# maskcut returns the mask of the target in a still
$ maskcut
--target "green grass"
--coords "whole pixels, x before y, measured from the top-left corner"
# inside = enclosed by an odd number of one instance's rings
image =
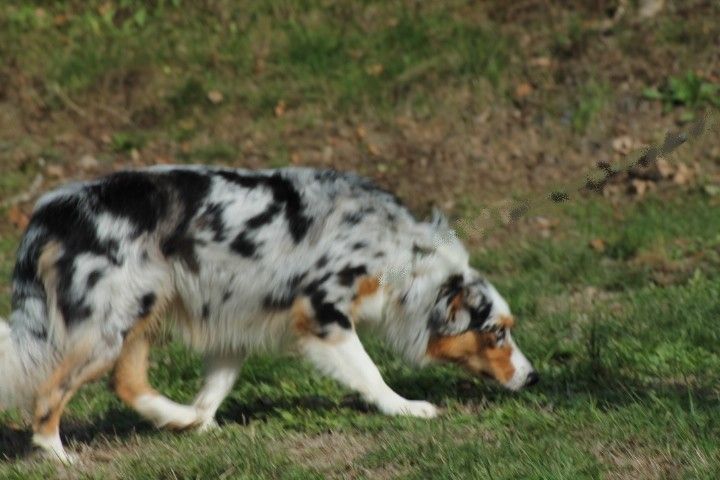
[[[98,88],[119,88],[139,80],[151,87],[170,91],[163,104],[154,105],[168,117],[187,115],[193,107],[207,102],[206,92],[216,87],[250,107],[255,115],[272,115],[274,106],[282,99],[290,105],[319,102],[328,109],[357,109],[370,103],[375,108],[392,106],[445,81],[470,84],[483,77],[497,86],[507,66],[513,43],[488,26],[472,24],[450,15],[447,9],[429,7],[416,14],[400,5],[377,5],[374,21],[362,21],[361,6],[349,3],[335,7],[336,12],[326,12],[324,2],[240,2],[196,8],[183,2],[156,2],[150,7],[145,2],[125,1],[114,3],[93,1],[80,8],[72,2],[42,3],[9,7],[0,11],[0,42],[3,55],[17,60],[21,69],[44,85],[41,93],[49,107],[63,105],[57,90],[73,97]]]
[[[390,385],[407,397],[428,399],[444,407],[444,414],[435,421],[388,418],[366,408],[360,399],[313,372],[307,364],[285,356],[257,356],[248,361],[239,382],[219,413],[223,429],[209,435],[158,433],[125,407],[100,383],[85,388],[71,403],[63,426],[71,446],[87,458],[78,470],[89,478],[216,478],[310,478],[387,475],[408,478],[595,478],[613,475],[625,478],[716,478],[720,471],[717,372],[720,367],[717,322],[719,308],[720,222],[715,201],[696,192],[673,199],[652,198],[623,207],[621,218],[606,205],[591,198],[569,206],[563,217],[561,233],[551,240],[517,239],[504,247],[476,254],[472,262],[487,272],[508,299],[519,320],[515,338],[543,376],[538,387],[514,395],[446,365],[413,371],[368,334],[362,335]],[[159,390],[180,401],[189,401],[200,386],[200,359],[172,342],[153,355],[152,382]],[[51,465],[21,458],[0,464],[2,478],[41,478],[56,470]],[[28,438],[17,433],[4,433],[3,445],[19,445]],[[604,238],[607,249],[599,253],[587,245],[592,238]],[[660,286],[654,276],[669,269],[676,275]],[[3,256],[3,269],[6,273],[9,257]]]
[[[626,15],[608,30],[599,29],[616,3],[464,2],[282,0],[217,2],[105,0],[32,1],[0,7],[0,121],[11,130],[0,132],[0,200],[25,192],[37,174],[44,174],[43,191],[55,182],[44,166],[61,164],[69,178],[88,176],[73,164],[86,151],[100,159],[104,168],[131,158],[147,163],[166,160],[242,166],[282,166],[296,162],[340,166],[356,153],[365,162],[349,164],[354,170],[387,173],[386,186],[409,174],[419,178],[404,200],[420,207],[446,189],[458,202],[454,212],[473,220],[484,202],[495,200],[491,182],[507,192],[507,184],[490,177],[467,189],[426,183],[417,167],[429,156],[444,159],[460,181],[466,173],[452,162],[460,154],[487,164],[509,156],[505,143],[524,141],[508,124],[528,130],[528,148],[510,154],[512,171],[573,174],[547,164],[581,157],[592,164],[614,136],[626,133],[647,142],[632,125],[640,121],[648,135],[660,135],[672,124],[668,115],[718,106],[717,72],[712,66],[719,8],[707,2],[691,7],[668,6],[655,20],[635,21],[633,1]],[[543,376],[537,388],[514,394],[446,365],[414,371],[364,331],[362,337],[389,384],[404,396],[437,402],[444,414],[432,421],[384,417],[295,357],[266,355],[251,358],[218,416],[223,429],[206,435],[159,432],[119,402],[103,382],[85,387],[70,403],[61,428],[68,444],[83,460],[75,469],[63,469],[28,456],[29,431],[15,412],[0,413],[0,471],[0,478],[491,478],[720,478],[719,413],[720,222],[718,197],[676,189],[617,206],[598,196],[569,202],[556,214],[561,223],[546,240],[528,229],[493,232],[508,240],[473,252],[473,263],[488,274],[518,316],[515,338]],[[189,402],[202,384],[200,358],[173,341],[153,351],[152,384],[176,401]],[[0,314],[6,318],[10,309],[10,276],[20,233],[6,222],[0,222]],[[628,98],[652,100],[637,110],[618,109]],[[487,144],[469,141],[486,129],[498,138]],[[526,82],[534,88],[526,98],[515,99],[516,87]],[[377,160],[368,147],[376,142],[386,150]],[[706,192],[717,188],[707,167]],[[601,238],[602,252],[588,245]],[[535,148],[536,137],[549,148]]]

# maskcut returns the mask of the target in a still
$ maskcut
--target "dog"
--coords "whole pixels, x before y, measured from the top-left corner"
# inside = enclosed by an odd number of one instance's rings
[[[355,174],[305,168],[254,171],[200,166],[163,166],[114,173],[98,180],[67,185],[47,194],[37,202],[17,254],[12,286],[12,312],[8,323],[0,320],[0,406],[25,408],[32,415],[33,445],[64,464],[74,461],[60,441],[59,424],[64,407],[79,387],[112,371],[111,384],[120,399],[158,427],[205,430],[216,426],[214,415],[235,382],[243,359],[252,353],[294,347],[320,371],[357,392],[384,414],[432,418],[439,412],[430,402],[405,399],[387,385],[357,336],[355,326],[362,323],[375,326],[393,348],[414,364],[442,361],[457,363],[474,373],[489,376],[513,391],[538,382],[538,375],[511,337],[514,320],[507,303],[493,286],[470,265],[468,253],[441,213],[421,222],[392,194]],[[177,404],[153,389],[147,380],[148,356],[153,330],[170,319],[185,343],[205,355],[205,381],[192,405]]]

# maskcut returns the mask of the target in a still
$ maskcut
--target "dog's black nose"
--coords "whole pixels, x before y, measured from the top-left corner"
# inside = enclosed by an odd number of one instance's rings
[[[532,386],[538,383],[539,381],[539,376],[537,372],[536,371],[532,371],[532,372],[528,374],[525,384],[526,387]]]

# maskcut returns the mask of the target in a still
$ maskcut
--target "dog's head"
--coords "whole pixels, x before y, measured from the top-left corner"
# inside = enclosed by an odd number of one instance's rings
[[[517,390],[537,383],[539,376],[513,340],[511,331],[516,324],[507,304],[492,285],[472,269],[464,274],[452,274],[441,284],[429,318],[430,337],[426,354],[430,359],[453,362],[462,366],[474,373],[490,377],[511,390]]]

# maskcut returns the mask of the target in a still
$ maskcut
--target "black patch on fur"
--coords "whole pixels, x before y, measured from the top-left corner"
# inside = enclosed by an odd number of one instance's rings
[[[331,303],[325,302],[325,292],[322,290],[317,290],[310,298],[315,314],[315,320],[323,326],[333,323],[335,323],[344,328],[348,329],[352,328],[350,320]]]
[[[337,272],[338,280],[339,284],[346,287],[352,286],[357,277],[367,274],[367,268],[363,265],[352,267],[348,264],[341,270]]]
[[[213,202],[206,206],[198,221],[203,227],[207,227],[213,231],[213,240],[216,242],[220,242],[226,239],[225,225],[222,217],[225,207],[222,203]]]
[[[183,208],[179,219],[172,233],[161,242],[161,251],[166,257],[177,256],[184,262],[193,273],[199,273],[199,265],[194,248],[195,240],[188,235],[188,227],[191,220],[197,213],[210,188],[210,178],[200,173],[187,170],[172,170],[158,175],[168,192],[167,194],[176,197],[181,201]]]
[[[447,303],[449,305],[453,298],[463,290],[464,284],[464,279],[462,275],[458,274],[454,275],[451,275],[443,284],[440,289],[439,298],[441,297],[448,296]]]
[[[359,250],[366,247],[367,246],[367,242],[362,241],[358,241],[351,246],[352,250]]]
[[[262,212],[252,217],[246,221],[246,227],[250,229],[256,229],[268,224],[272,222],[275,217],[280,211],[282,207],[277,203],[270,203],[266,209]]]
[[[88,187],[88,193],[97,200],[99,209],[129,220],[135,226],[135,236],[155,229],[160,219],[166,216],[168,209],[168,198],[162,187],[157,180],[157,176],[143,172],[133,172],[129,171],[115,173]]]
[[[215,172],[227,181],[241,186],[248,189],[252,189],[260,186],[269,189],[272,194],[274,204],[284,205],[284,215],[288,224],[288,229],[295,243],[299,243],[306,235],[312,220],[305,215],[303,202],[300,194],[290,181],[277,172],[270,175],[249,175],[227,170],[219,170]],[[272,213],[268,210],[251,219],[258,223],[270,220],[276,213],[274,207]]]
[[[17,260],[13,276],[14,282],[33,286],[33,290],[40,291],[45,296],[43,283],[37,274],[38,261],[44,247],[52,240],[57,241],[61,246],[62,253],[53,266],[57,272],[58,282],[57,286],[58,306],[65,322],[68,327],[78,321],[84,320],[92,314],[91,308],[85,304],[85,298],[75,298],[72,292],[72,283],[75,272],[74,260],[82,253],[88,253],[104,257],[114,264],[119,264],[117,241],[102,241],[97,237],[95,226],[89,215],[97,211],[97,200],[86,198],[87,192],[81,192],[62,196],[38,208],[31,219],[28,231],[42,231],[44,235],[27,236],[23,241],[27,254]],[[21,300],[20,295],[13,295],[13,305],[19,305]]]
[[[476,309],[474,308],[469,310],[471,321],[470,319],[469,329],[478,330],[482,329],[489,316],[493,306],[492,301],[481,305]]]
[[[94,270],[89,274],[87,278],[86,289],[89,290],[93,288],[102,277],[104,271],[100,270],[96,269],[97,270]]]
[[[298,293],[299,286],[306,276],[308,272],[304,272],[293,276],[288,280],[283,291],[278,294],[267,294],[263,300],[263,305],[265,309],[279,310],[283,310],[291,307]]]
[[[342,223],[348,226],[354,226],[358,224],[363,220],[364,216],[361,212],[348,212],[343,215],[342,219]]]
[[[317,269],[320,269],[324,268],[327,264],[329,260],[326,254],[323,254],[317,261],[315,265]]]
[[[152,309],[155,304],[156,300],[156,295],[152,292],[143,295],[139,301],[139,305],[140,305],[138,314],[138,318],[142,318],[146,317],[150,314]]]
[[[254,256],[257,250],[258,245],[249,239],[246,232],[242,230],[235,238],[230,245],[230,248],[236,253],[244,257],[249,258]]]
[[[47,340],[48,334],[48,333],[46,329],[44,325],[39,331],[37,330],[31,329],[29,330],[32,336],[37,339],[41,341],[43,341]]]
[[[318,291],[319,288],[332,276],[332,272],[327,272],[322,276],[308,283],[303,290],[305,294],[311,295]]]

